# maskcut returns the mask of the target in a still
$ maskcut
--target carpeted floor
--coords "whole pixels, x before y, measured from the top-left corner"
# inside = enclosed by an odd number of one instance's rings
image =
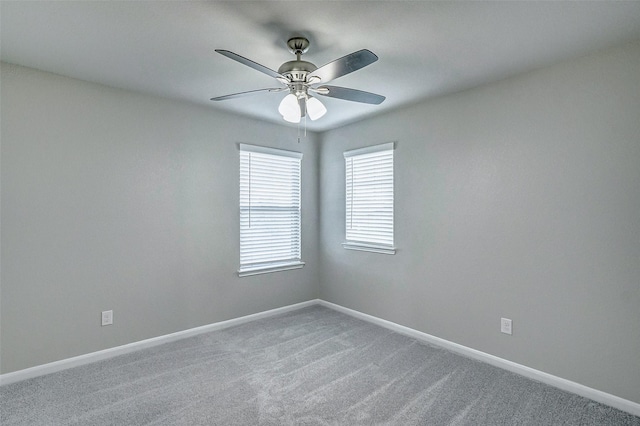
[[[18,425],[384,425],[640,425],[640,418],[477,361],[460,356],[320,306],[314,306],[286,314],[194,337],[37,378],[0,387],[0,422],[3,426]]]

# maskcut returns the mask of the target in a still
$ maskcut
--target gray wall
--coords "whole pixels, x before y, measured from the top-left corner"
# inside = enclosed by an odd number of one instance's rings
[[[320,144],[321,184],[321,298],[640,403],[640,43],[635,43],[415,106],[324,133]],[[341,246],[344,236],[344,150],[391,141],[397,141],[395,165],[395,236],[398,252],[393,256],[344,250]],[[513,319],[513,337],[499,333],[500,316]]]
[[[175,101],[141,95],[11,65],[2,64],[1,249],[1,373],[8,372],[185,329],[312,299],[318,296],[317,136],[312,134],[298,146],[296,129],[258,122]],[[303,256],[307,264],[303,269],[238,279],[238,142],[278,147],[303,152]],[[100,327],[100,311],[114,310],[114,326]]]
[[[640,403],[640,222],[640,46],[639,42],[398,111],[318,135],[297,146],[294,129],[244,119],[199,107],[127,92],[14,66],[2,65],[1,196],[1,373],[319,297]],[[303,151],[303,253],[308,266],[300,270],[240,279],[234,274],[238,264],[237,158],[236,141]],[[343,250],[340,244],[344,234],[344,150],[396,140],[396,256],[391,256]],[[116,322],[110,327],[99,326],[99,312],[113,308]],[[499,334],[499,317],[513,318],[514,336]]]

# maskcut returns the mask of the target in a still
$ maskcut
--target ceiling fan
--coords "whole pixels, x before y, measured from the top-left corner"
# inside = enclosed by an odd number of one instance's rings
[[[364,91],[342,87],[326,85],[325,83],[360,69],[378,60],[377,56],[366,48],[344,56],[318,68],[312,63],[301,59],[302,54],[307,53],[309,46],[309,40],[303,37],[295,37],[288,40],[287,45],[291,53],[296,54],[296,59],[283,63],[276,71],[250,60],[228,50],[216,49],[216,52],[270,76],[276,79],[282,86],[274,88],[259,89],[211,98],[212,101],[226,100],[264,92],[278,92],[289,91],[280,104],[278,109],[285,121],[299,124],[301,117],[308,115],[310,119],[315,120],[323,116],[327,111],[323,104],[311,94],[357,102],[377,105],[386,100],[384,96]]]

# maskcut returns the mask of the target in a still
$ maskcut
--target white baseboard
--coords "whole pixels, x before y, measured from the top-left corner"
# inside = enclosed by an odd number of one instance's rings
[[[215,323],[141,341],[70,358],[17,371],[0,375],[0,385],[5,385],[110,358],[116,356],[155,346],[204,333],[223,329],[318,304],[419,340],[447,349],[464,356],[478,360],[552,386],[590,399],[640,417],[640,404],[583,385],[461,345],[370,315],[329,302],[318,299],[308,301]]]
[[[316,299],[241,317],[215,323],[181,331],[99,351],[61,360],[13,372],[0,375],[0,386],[52,373],[121,355],[171,342],[204,333],[223,329],[299,309],[309,306],[318,304],[320,300]]]
[[[640,417],[640,404],[590,387],[568,380],[504,359],[458,344],[386,320],[319,299],[318,304],[383,327],[399,333],[449,350],[467,357],[475,359],[551,386],[570,392],[635,415]]]

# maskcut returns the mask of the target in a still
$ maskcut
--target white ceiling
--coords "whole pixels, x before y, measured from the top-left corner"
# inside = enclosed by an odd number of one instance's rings
[[[628,41],[640,39],[640,1],[565,2],[337,1],[239,1],[217,2],[153,1],[4,1],[0,2],[0,53],[3,61],[116,87],[178,99],[248,115],[256,118],[284,124],[276,108],[284,93],[268,93],[213,103],[208,98],[238,92],[278,86],[272,78],[214,52],[216,48],[229,50],[275,70],[284,62],[294,58],[286,49],[286,39],[301,34],[312,42],[304,58],[319,66],[359,49],[368,48],[380,57],[374,64],[336,80],[332,84],[378,93],[388,98],[378,106],[321,97],[330,112],[316,122],[307,122],[309,129],[323,131],[387,110],[435,96],[462,90]]]

